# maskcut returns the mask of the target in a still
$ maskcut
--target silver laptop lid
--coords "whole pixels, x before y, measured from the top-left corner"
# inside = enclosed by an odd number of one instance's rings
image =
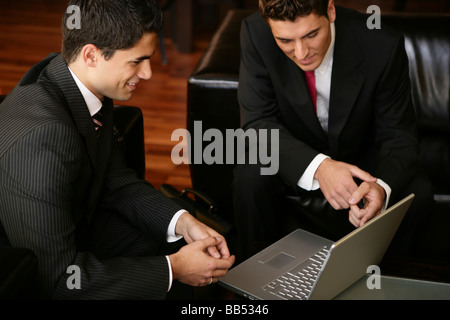
[[[356,229],[332,245],[328,259],[325,264],[311,293],[309,299],[329,299],[333,298],[366,274],[369,266],[379,264],[384,255],[396,232],[415,195],[411,194],[371,220],[361,227]]]

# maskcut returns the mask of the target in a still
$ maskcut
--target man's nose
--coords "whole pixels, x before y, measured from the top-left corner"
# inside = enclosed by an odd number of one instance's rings
[[[295,46],[295,55],[297,59],[302,60],[308,57],[308,49],[306,45],[301,41],[296,41]]]
[[[147,80],[149,80],[152,76],[152,72],[150,60],[146,60],[142,61],[139,71],[137,75],[140,79]]]

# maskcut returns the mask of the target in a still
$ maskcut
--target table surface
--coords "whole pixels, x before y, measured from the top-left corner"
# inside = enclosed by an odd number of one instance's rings
[[[450,300],[450,284],[446,283],[435,282],[396,277],[384,276],[380,276],[379,282],[374,281],[369,275],[366,275],[359,280],[335,298],[337,300]],[[373,283],[380,284],[374,288]]]
[[[379,265],[381,273],[380,278],[380,288],[369,289],[367,283],[368,280],[371,275],[367,274],[335,298],[338,300],[450,300],[450,262],[446,261],[432,261],[428,259],[417,259],[393,257],[385,257]],[[245,299],[238,296],[227,289],[221,288],[221,293],[219,299]]]

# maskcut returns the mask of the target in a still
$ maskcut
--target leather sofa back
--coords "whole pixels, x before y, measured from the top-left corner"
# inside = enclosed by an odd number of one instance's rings
[[[240,54],[240,42],[239,44],[241,21],[247,16],[252,14],[255,10],[235,10],[228,13],[196,67],[188,81],[187,106],[187,128],[191,135],[190,150],[194,150],[199,140],[194,129],[194,121],[201,121],[203,132],[210,128],[215,128],[224,133],[226,129],[239,128],[240,124],[239,106],[237,99],[237,91],[239,74]],[[233,165],[219,164],[213,164],[209,165],[204,163],[197,164],[191,163],[190,168],[191,178],[194,189],[207,193],[219,205],[219,209],[224,217],[232,221],[231,193],[232,175]]]
[[[397,16],[389,15],[382,18],[383,22],[391,26],[404,34],[405,38],[405,47],[408,55],[410,66],[410,76],[412,87],[412,94],[419,128],[423,129],[436,130],[444,132],[450,132],[449,110],[450,76],[450,34],[447,28],[450,24],[450,16],[439,16],[401,15]]]
[[[450,15],[435,16],[425,15],[390,15],[383,17],[382,21],[403,33],[405,37],[405,47],[409,60],[410,77],[412,88],[412,94],[421,141],[421,161],[431,180],[438,198],[449,201],[450,187],[450,102],[449,98],[450,92],[450,34],[448,30]]]
[[[397,14],[395,15],[383,15],[380,21],[397,29],[405,35],[405,45],[410,64],[410,75],[412,86],[412,93],[421,139],[421,161],[429,175],[434,187],[435,198],[450,202],[450,120],[449,116],[450,70],[450,34],[447,29],[450,24],[450,15],[417,15]],[[239,38],[242,19],[255,11],[249,10],[235,10],[229,12],[188,80],[187,128],[191,135],[191,151],[202,137],[195,137],[194,121],[201,121],[202,133],[211,128],[219,129],[224,134],[226,129],[239,128],[239,106],[237,100],[237,93],[240,58],[240,47]],[[232,165],[197,163],[191,163],[190,168],[193,187],[207,193],[228,211],[231,201]],[[209,142],[203,142],[201,149],[205,148]]]

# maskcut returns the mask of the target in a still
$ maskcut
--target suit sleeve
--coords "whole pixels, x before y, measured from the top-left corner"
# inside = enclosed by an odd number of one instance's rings
[[[127,220],[138,229],[146,234],[150,234],[161,241],[166,241],[166,238],[169,224],[174,215],[183,208],[157,190],[148,182],[138,178],[135,172],[126,166],[126,161],[115,139],[113,140],[112,148],[111,160],[107,174],[100,206],[104,209],[117,211]]]
[[[270,60],[273,47],[265,46],[267,43],[266,39],[262,40],[261,39],[255,40],[252,36],[258,37],[261,33],[251,31],[247,21],[244,19],[241,30],[241,58],[238,93],[238,100],[240,105],[241,119],[241,124],[244,129],[248,129],[252,128],[256,130],[264,129],[271,130],[278,130],[279,134],[279,141],[273,141],[270,143],[277,143],[279,147],[279,175],[293,187],[296,186],[301,176],[311,162],[319,152],[305,143],[293,136],[285,126],[281,117],[276,93],[271,78],[270,69],[275,62]]]
[[[376,131],[375,142],[379,146],[377,154],[375,158],[375,169],[373,174],[388,184],[393,191],[392,195],[395,199],[398,194],[416,174],[418,166],[419,144],[417,136],[416,122],[411,95],[411,88],[409,76],[408,60],[404,46],[404,41],[403,37],[398,37],[398,40],[393,47],[388,62],[380,80],[377,90],[374,96],[375,124]]]
[[[2,199],[2,222],[12,246],[31,248],[38,257],[39,277],[44,298],[96,299],[163,299],[167,293],[169,278],[168,265],[165,256],[131,258],[123,257],[100,260],[89,252],[79,251],[76,244],[75,234],[76,226],[74,221],[80,206],[75,197],[84,190],[76,190],[83,163],[84,146],[80,139],[78,132],[71,127],[58,123],[41,126],[15,143],[1,159]],[[67,285],[70,274],[67,268],[72,265],[79,267],[81,289],[70,290]]]

